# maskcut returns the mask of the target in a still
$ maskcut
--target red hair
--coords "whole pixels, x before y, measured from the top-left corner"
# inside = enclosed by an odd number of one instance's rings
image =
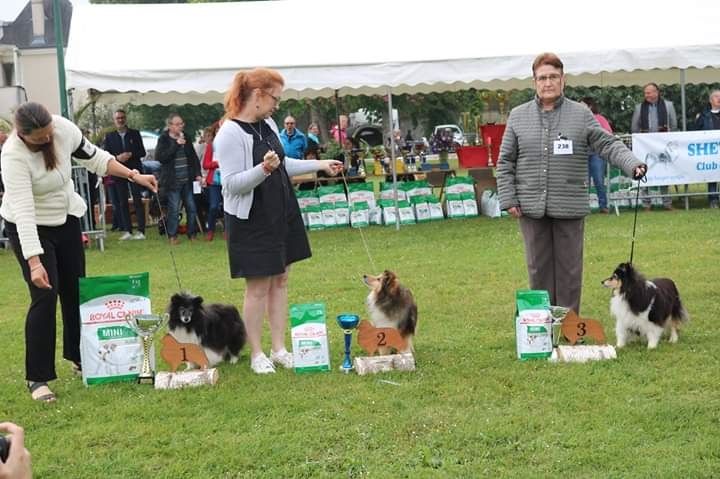
[[[224,105],[226,118],[233,118],[239,115],[243,108],[244,108],[254,89],[269,90],[277,86],[284,87],[284,78],[275,70],[264,68],[256,68],[248,71],[240,71],[235,74],[233,81],[229,90],[225,96]]]

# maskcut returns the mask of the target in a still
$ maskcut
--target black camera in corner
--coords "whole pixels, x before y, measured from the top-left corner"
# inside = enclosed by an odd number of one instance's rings
[[[7,437],[0,435],[0,462],[6,463],[9,454],[10,446],[10,441]]]

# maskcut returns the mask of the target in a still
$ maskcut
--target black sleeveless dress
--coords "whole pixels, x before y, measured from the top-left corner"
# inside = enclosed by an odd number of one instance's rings
[[[263,162],[264,155],[271,149],[277,153],[281,161],[280,166],[254,189],[252,204],[248,219],[244,220],[226,213],[227,241],[231,277],[266,277],[283,273],[288,265],[311,256],[310,247],[298,203],[288,174],[285,168],[283,147],[277,135],[265,121],[251,124],[237,120],[232,120],[253,137],[253,164],[257,165]]]

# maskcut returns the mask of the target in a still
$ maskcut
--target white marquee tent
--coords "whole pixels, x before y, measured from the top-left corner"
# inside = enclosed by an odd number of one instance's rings
[[[413,93],[474,88],[506,89],[530,87],[531,61],[540,51],[556,51],[564,61],[569,85],[619,85],[657,83],[695,83],[719,81],[720,41],[717,32],[720,3],[699,0],[671,1],[648,1],[608,0],[602,3],[564,0],[549,3],[506,0],[494,3],[463,0],[287,0],[281,1],[200,4],[101,5],[78,6],[74,11],[66,60],[68,89],[101,91],[100,101],[157,104],[219,102],[237,70],[261,66],[277,68],[286,79],[285,98],[329,97],[334,94]]]

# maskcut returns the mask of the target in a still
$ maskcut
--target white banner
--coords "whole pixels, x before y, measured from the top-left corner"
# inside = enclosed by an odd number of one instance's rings
[[[702,131],[632,134],[632,150],[636,157],[648,165],[647,183],[642,186],[655,186],[715,182],[720,181],[720,130],[706,130]]]

